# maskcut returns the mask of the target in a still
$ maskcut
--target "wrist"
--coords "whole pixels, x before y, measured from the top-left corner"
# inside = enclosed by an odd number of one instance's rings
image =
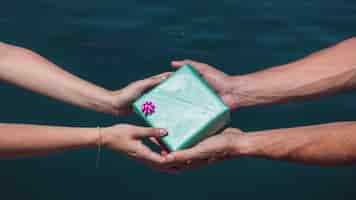
[[[118,96],[118,92],[120,91],[112,91],[106,90],[104,94],[102,96],[101,94],[101,99],[99,101],[97,105],[98,105],[96,110],[100,112],[116,116],[119,114],[118,111],[119,110],[118,107],[116,97]]]
[[[255,149],[252,137],[254,137],[250,134],[248,134],[244,133],[245,134],[238,135],[234,140],[230,140],[232,141],[232,152],[233,156],[242,156],[246,157],[254,155]]]
[[[121,115],[120,114],[120,109],[119,104],[118,97],[121,96],[121,90],[117,90],[119,91],[109,91],[108,94],[109,92],[108,103],[109,111],[107,113],[112,115],[115,116]]]
[[[248,139],[248,135],[239,129],[235,128],[226,128],[223,133],[226,137],[225,138],[226,143],[225,144],[227,152],[230,156],[234,157],[238,156],[237,157],[245,155],[249,149],[249,143],[248,145],[249,140]]]
[[[112,139],[111,138],[112,135],[109,133],[113,131],[111,131],[111,127],[101,127],[100,129],[100,133],[98,137],[98,140],[96,141],[100,142],[101,146],[105,147],[108,146],[108,145]]]
[[[240,76],[233,76],[229,77],[228,84],[229,82],[229,95],[231,98],[233,103],[232,104],[232,109],[236,109],[241,107],[245,107],[253,105],[253,102],[252,102],[250,97],[251,95],[248,88],[251,83],[246,76],[242,75]]]
[[[88,146],[92,148],[96,148],[100,145],[102,147],[106,147],[111,139],[110,138],[110,127],[98,127],[94,128],[88,128],[88,130],[84,133],[86,133],[84,137],[87,145]]]
[[[79,131],[80,136],[81,134],[82,139],[82,143],[84,146],[92,148],[97,147],[99,139],[99,128],[81,128],[82,131]]]

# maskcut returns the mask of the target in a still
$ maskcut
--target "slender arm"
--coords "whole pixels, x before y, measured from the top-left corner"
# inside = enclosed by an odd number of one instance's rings
[[[17,124],[0,124],[0,159],[12,159],[22,157],[28,157],[48,154],[62,151],[94,146],[97,144],[99,134],[97,128],[82,128],[60,127]]]
[[[329,124],[309,126],[295,128],[281,129],[262,131],[241,135],[239,139],[233,140],[235,150],[240,156],[257,157],[269,159],[290,161],[309,164],[328,165],[337,165],[352,164],[356,163],[356,122],[339,122]]]
[[[51,97],[71,104],[101,112],[115,114],[115,102],[112,101],[111,93],[105,89],[97,86],[69,73],[37,54],[29,50],[17,47],[0,42],[0,80],[28,89],[37,93]]]
[[[253,106],[255,105],[279,103],[302,98],[313,98],[332,94],[337,92],[354,89],[356,86],[356,38],[351,38],[331,47],[312,54],[300,60],[285,65],[273,67],[265,70],[254,73],[233,77],[231,83],[231,88],[237,107]]]

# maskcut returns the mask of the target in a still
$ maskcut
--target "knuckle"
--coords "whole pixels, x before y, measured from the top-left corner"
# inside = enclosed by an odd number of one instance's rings
[[[159,134],[160,130],[159,132],[159,129],[155,128],[147,128],[147,132],[150,133],[154,134],[155,135]]]
[[[231,128],[227,128],[226,127],[225,132],[231,132],[235,129]]]
[[[119,124],[115,126],[118,128],[130,128],[133,126],[128,124],[122,123],[124,124]]]
[[[128,89],[129,88],[133,89],[138,87],[141,83],[141,80],[139,80],[134,82],[133,82],[128,85]]]
[[[137,152],[135,151],[129,151],[128,153],[129,157],[136,158],[139,156]]]
[[[165,164],[165,160],[162,158],[158,159],[156,161],[157,164],[161,165]]]
[[[176,158],[176,162],[179,163],[186,162],[184,161],[188,160],[188,157],[184,156],[177,156]]]
[[[139,88],[144,87],[146,84],[147,80],[150,80],[148,79],[144,80],[140,80],[136,82],[135,81],[135,86]]]

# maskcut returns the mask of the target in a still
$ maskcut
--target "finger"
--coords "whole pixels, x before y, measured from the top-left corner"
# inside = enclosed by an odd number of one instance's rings
[[[177,68],[181,67],[186,64],[189,64],[194,66],[197,65],[201,65],[205,63],[202,63],[195,61],[187,59],[184,60],[174,61],[171,62],[171,66],[175,68]]]
[[[165,156],[166,155],[168,154],[168,150],[166,149],[164,145],[162,145],[160,141],[156,138],[155,137],[151,137],[149,138],[152,143],[156,145],[160,148],[160,151],[161,155]]]
[[[155,86],[167,78],[168,78],[171,73],[172,72],[167,72],[154,76],[138,81],[134,83],[134,87],[139,90],[141,91],[145,91]]]
[[[226,74],[222,72],[207,64],[187,59],[184,60],[180,61],[173,61],[171,62],[171,66],[175,68],[178,68],[184,65],[185,64],[189,64],[193,66],[204,78],[215,78],[209,76],[214,76],[218,75],[223,76],[227,76]]]
[[[161,155],[164,156],[168,155],[169,153],[167,150],[161,149]]]
[[[150,137],[149,140],[154,144],[160,147],[160,143],[158,141],[155,137]]]
[[[159,128],[153,128],[139,127],[135,127],[133,131],[133,133],[134,137],[138,138],[155,137],[162,137],[167,135],[168,134],[167,130]]]
[[[162,79],[163,77],[163,79],[168,77],[173,73],[171,72],[165,72],[151,77],[152,78],[156,78],[160,79],[161,78]]]
[[[219,71],[207,64],[195,61],[188,59],[184,59],[186,60],[177,61],[173,61],[171,62],[171,66],[175,68],[178,68],[184,65],[185,64],[189,64],[191,65],[201,73],[205,72],[214,73],[220,73],[218,74],[222,73]]]
[[[213,163],[217,162],[218,160],[212,157],[208,158],[207,156],[206,158],[202,158],[193,160],[188,160],[183,163],[184,162],[182,162],[178,165],[173,166],[173,168],[179,171],[181,171],[191,169],[195,169],[200,168],[204,166],[206,166]]]
[[[182,168],[180,169],[182,170],[186,170],[191,169],[189,170],[195,169],[202,168],[200,167],[206,166],[210,164],[211,164],[204,160],[198,160],[200,161],[196,161],[190,164],[191,165],[186,165]]]
[[[167,163],[171,166],[177,166],[183,164],[185,164],[189,159],[189,162],[191,162],[192,154],[194,153],[189,153],[193,150],[189,149],[187,150],[182,150],[174,152],[168,153],[166,156],[167,160],[169,160],[169,163]]]
[[[147,163],[149,163],[155,165],[161,165],[165,163],[166,159],[165,157],[153,151],[145,145],[141,144],[141,145],[137,152],[137,158]]]
[[[174,160],[179,163],[184,163],[190,160],[192,161],[200,159],[202,159],[205,155],[202,150],[198,147],[193,147],[193,148],[185,150],[175,152],[171,153],[170,157],[171,156],[174,157]]]

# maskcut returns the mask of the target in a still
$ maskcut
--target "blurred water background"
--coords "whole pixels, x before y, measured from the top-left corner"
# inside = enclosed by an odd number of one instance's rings
[[[251,0],[247,1],[231,0],[182,1],[142,0],[131,1],[121,0],[88,1],[80,0],[39,0],[35,1],[3,0],[0,6],[0,40],[34,50],[74,74],[110,89],[120,88],[135,80],[170,70],[169,63],[172,59],[189,58],[209,63],[230,74],[242,74],[289,62],[350,37],[356,35],[356,0],[331,1],[327,0],[290,1],[276,0],[265,1]],[[194,171],[175,176],[155,172],[121,155],[104,150],[100,169],[95,168],[95,149],[86,149],[44,157],[11,161],[0,161],[0,199],[54,200],[65,199],[156,199],[176,200],[189,199],[299,199],[355,199],[356,167],[326,168],[254,159],[235,159]],[[280,105],[242,109],[234,112],[232,125],[247,131],[298,126],[356,119],[356,93],[349,93],[317,100]],[[123,122],[144,125],[138,117],[116,118],[66,105],[6,84],[1,84],[0,121],[4,122],[75,126],[103,126]]]

